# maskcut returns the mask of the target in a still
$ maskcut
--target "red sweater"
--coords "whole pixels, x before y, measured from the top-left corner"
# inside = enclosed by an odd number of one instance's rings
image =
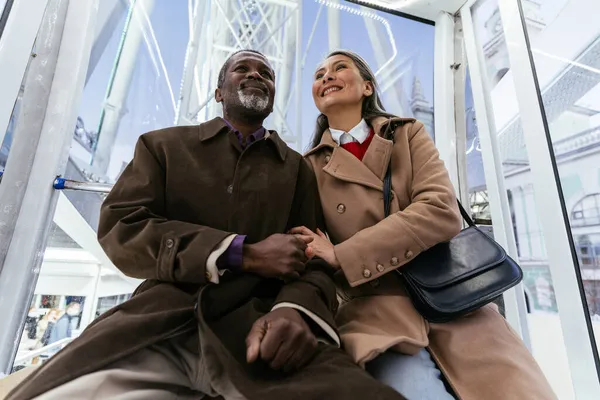
[[[355,156],[362,161],[363,158],[373,138],[374,134],[373,128],[371,129],[368,137],[362,144],[358,142],[349,142],[340,146]]]

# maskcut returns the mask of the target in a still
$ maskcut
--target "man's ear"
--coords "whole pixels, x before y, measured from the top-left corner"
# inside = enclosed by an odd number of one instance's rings
[[[223,99],[220,88],[216,88],[215,91],[215,99],[217,103],[221,103]]]

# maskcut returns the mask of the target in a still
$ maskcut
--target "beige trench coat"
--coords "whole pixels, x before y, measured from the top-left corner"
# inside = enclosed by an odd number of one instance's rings
[[[346,350],[360,366],[389,350],[411,355],[427,347],[456,394],[463,400],[523,399],[544,400],[556,398],[540,368],[522,342],[493,305],[489,305],[458,320],[443,324],[427,323],[414,308],[394,270],[402,267],[423,251],[440,242],[449,240],[461,230],[461,220],[449,176],[434,144],[421,123],[411,119],[398,119],[394,142],[381,138],[380,131],[386,128],[388,120],[379,118],[369,122],[376,134],[362,161],[336,144],[327,130],[324,134],[321,143],[306,154],[316,175],[328,231],[343,271],[337,275],[343,302],[336,320]],[[392,164],[392,180],[393,194],[390,217],[384,219],[383,202],[383,179],[390,160]]]

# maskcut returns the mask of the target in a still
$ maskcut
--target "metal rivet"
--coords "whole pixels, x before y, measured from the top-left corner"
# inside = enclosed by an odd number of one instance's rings
[[[364,277],[367,278],[371,277],[371,271],[367,269],[364,269],[363,274]]]
[[[377,266],[376,267],[379,272],[383,272],[385,268],[384,267],[382,264],[377,264]]]
[[[167,239],[166,241],[166,245],[169,249],[173,247],[174,245],[174,240],[172,239]]]
[[[329,163],[329,162],[331,158],[330,154],[329,156],[328,154],[325,158],[325,162],[328,163]]]
[[[409,259],[413,257],[413,252],[409,250],[409,251],[406,252],[405,256],[408,260]]]
[[[399,259],[396,257],[392,257],[391,262],[390,262],[392,266],[397,266],[399,263]]]
[[[233,191],[233,185],[229,185],[227,188],[227,191],[230,195]]]
[[[346,206],[343,204],[339,204],[337,207],[337,211],[339,214],[343,214],[346,210]]]

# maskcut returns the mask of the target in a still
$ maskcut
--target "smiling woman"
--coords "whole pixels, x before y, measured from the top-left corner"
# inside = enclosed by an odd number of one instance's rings
[[[317,124],[311,147],[316,147],[320,142],[324,131],[331,126],[344,131],[348,131],[358,124],[362,118],[368,120],[375,117],[393,117],[393,115],[386,112],[379,97],[377,82],[372,79],[374,75],[369,66],[360,56],[352,52],[339,50],[331,53],[317,68],[312,86],[312,93],[315,104],[321,113],[317,118]],[[364,102],[356,101],[364,97]]]

